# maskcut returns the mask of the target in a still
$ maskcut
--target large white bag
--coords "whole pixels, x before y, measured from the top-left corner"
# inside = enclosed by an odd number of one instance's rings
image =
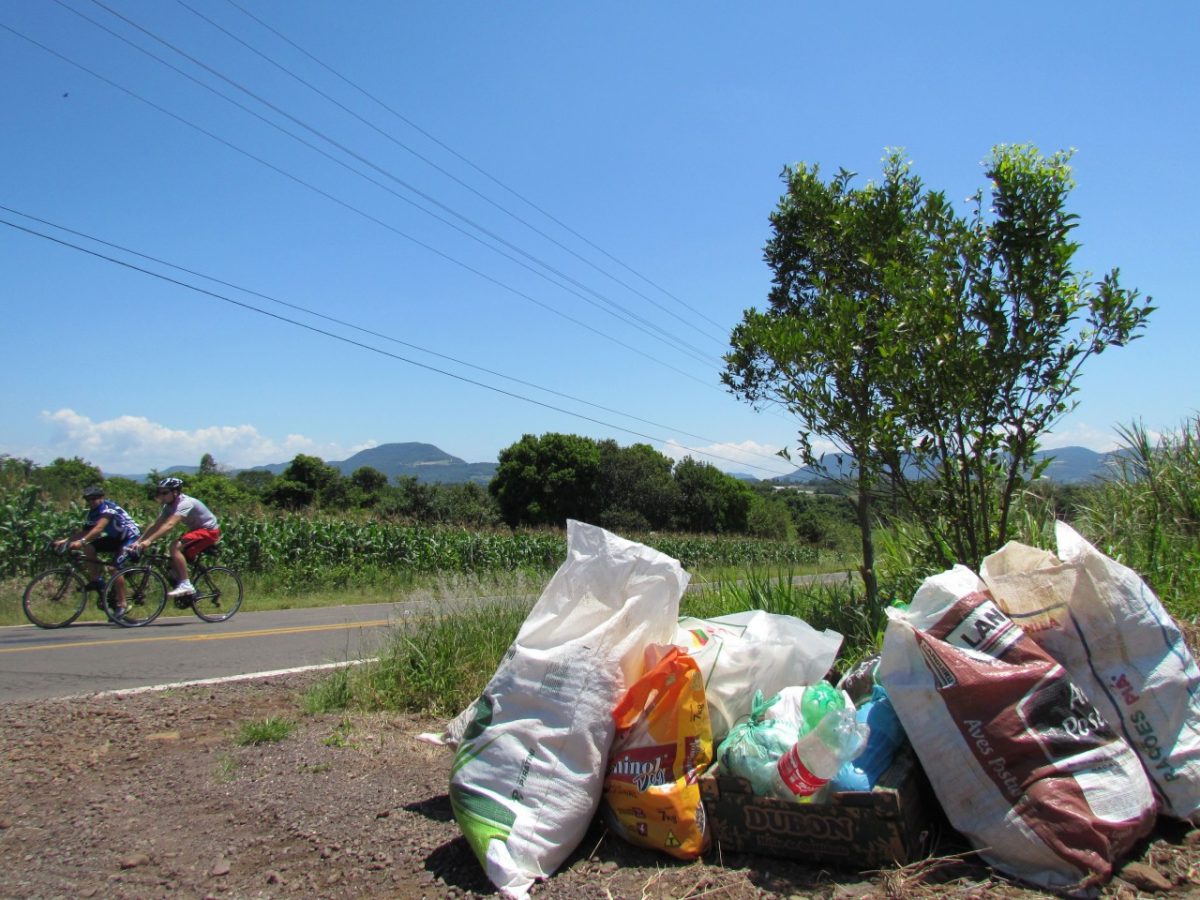
[[[879,670],[880,679],[952,825],[970,840],[981,856],[998,869],[1041,886],[1062,891],[1085,890],[1108,879],[1114,863],[1154,826],[1155,806],[1150,784],[1135,754],[1070,680],[1069,675],[1000,610],[976,574],[958,565],[952,570],[925,580],[907,610],[891,608]]]
[[[753,610],[709,619],[681,618],[674,643],[688,651],[698,664],[704,680],[714,743],[718,744],[742,718],[749,716],[755,690],[761,690],[767,698],[789,686],[812,684],[824,678],[832,667],[843,639],[842,635],[829,629],[820,632],[798,617]]]
[[[980,574],[999,604],[1046,652],[1063,665],[1105,718],[1120,730],[1138,754],[1161,799],[1164,812],[1200,824],[1200,674],[1175,622],[1137,573],[1105,556],[1065,523],[1056,524],[1057,556],[1013,541],[984,561]]]
[[[690,576],[670,557],[596,527],[568,521],[568,557],[544,590],[491,681],[473,706],[475,716],[463,733],[451,774],[450,799],[457,822],[492,881],[507,897],[524,897],[535,879],[548,877],[578,845],[599,805],[607,755],[615,733],[612,713],[627,688],[641,675],[644,649],[651,643],[668,643],[674,635],[679,602]]]

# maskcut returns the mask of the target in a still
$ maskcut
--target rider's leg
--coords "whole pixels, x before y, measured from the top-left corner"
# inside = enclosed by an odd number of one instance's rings
[[[170,548],[171,570],[177,584],[181,583],[188,580],[187,562],[182,551],[182,540],[176,540]]]
[[[90,544],[84,543],[82,548],[85,559],[85,563],[89,576],[93,580],[98,579],[102,573],[102,567],[94,547]]]

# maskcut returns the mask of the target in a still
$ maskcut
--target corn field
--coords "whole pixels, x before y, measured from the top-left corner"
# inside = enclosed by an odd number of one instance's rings
[[[553,530],[521,532],[478,530],[291,514],[265,515],[222,515],[221,560],[246,575],[260,576],[286,590],[312,586],[341,586],[377,582],[397,575],[468,574],[514,571],[551,572],[566,558],[565,534]],[[82,506],[58,510],[39,500],[35,488],[0,493],[0,578],[28,577],[52,563],[45,549],[46,542],[78,530],[83,518]],[[680,560],[686,568],[771,565],[810,565],[818,561],[817,548],[793,543],[731,537],[654,534],[629,536]]]

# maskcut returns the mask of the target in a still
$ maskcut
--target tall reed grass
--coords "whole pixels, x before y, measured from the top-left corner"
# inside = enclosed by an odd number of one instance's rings
[[[1179,431],[1155,437],[1140,422],[1120,430],[1124,445],[1112,476],[1100,483],[1084,506],[1077,524],[1080,531],[1102,551],[1142,574],[1175,617],[1192,619],[1200,614],[1200,415],[1185,422]]]

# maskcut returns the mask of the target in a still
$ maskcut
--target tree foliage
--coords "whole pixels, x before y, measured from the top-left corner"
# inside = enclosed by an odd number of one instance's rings
[[[499,454],[497,471],[488,488],[498,502],[501,514],[508,524],[548,524],[562,526],[567,518],[590,521],[597,508],[597,484],[600,468],[600,449],[595,441],[575,435],[548,432],[540,437],[528,434]]]
[[[1076,217],[1064,209],[1072,185],[1067,153],[1045,157],[1033,148],[1000,146],[985,163],[990,195],[976,194],[969,214],[961,217],[942,193],[927,190],[898,152],[885,157],[882,181],[852,188],[853,174],[843,170],[826,183],[814,165],[785,169],[786,192],[771,217],[773,233],[763,254],[774,275],[767,310],[748,309],[733,335],[723,378],[732,391],[753,403],[780,402],[798,418],[800,452],[806,464],[817,465],[811,442],[816,435],[831,439],[855,461],[854,477],[868,598],[875,601],[871,497],[882,480],[914,509],[936,562],[974,565],[1009,538],[1013,497],[1032,475],[1039,438],[1072,407],[1081,365],[1089,356],[1136,338],[1152,309],[1111,272],[1098,281],[1074,269]]]
[[[641,530],[666,528],[671,525],[679,500],[679,489],[672,476],[673,462],[645,443],[622,447],[612,440],[599,441],[600,463],[597,485],[597,524],[616,530]]]
[[[70,498],[74,500],[86,486],[103,483],[102,471],[79,457],[68,459],[59,456],[49,465],[35,468],[30,474],[30,481],[54,499],[59,500]]]
[[[747,486],[713,466],[687,457],[676,465],[674,475],[681,496],[675,522],[683,530],[697,532],[738,533],[747,531],[747,517],[751,504],[752,493]]]
[[[620,448],[613,440],[599,441],[576,435],[549,433],[540,436],[524,435],[520,441],[501,451],[497,474],[488,488],[498,501],[504,521],[511,525],[561,525],[570,517],[622,530],[661,528],[714,533],[748,533],[748,516],[755,497],[745,484],[710,465],[687,458],[677,464],[645,443]],[[759,526],[771,530],[770,513],[766,511],[758,519]]]

